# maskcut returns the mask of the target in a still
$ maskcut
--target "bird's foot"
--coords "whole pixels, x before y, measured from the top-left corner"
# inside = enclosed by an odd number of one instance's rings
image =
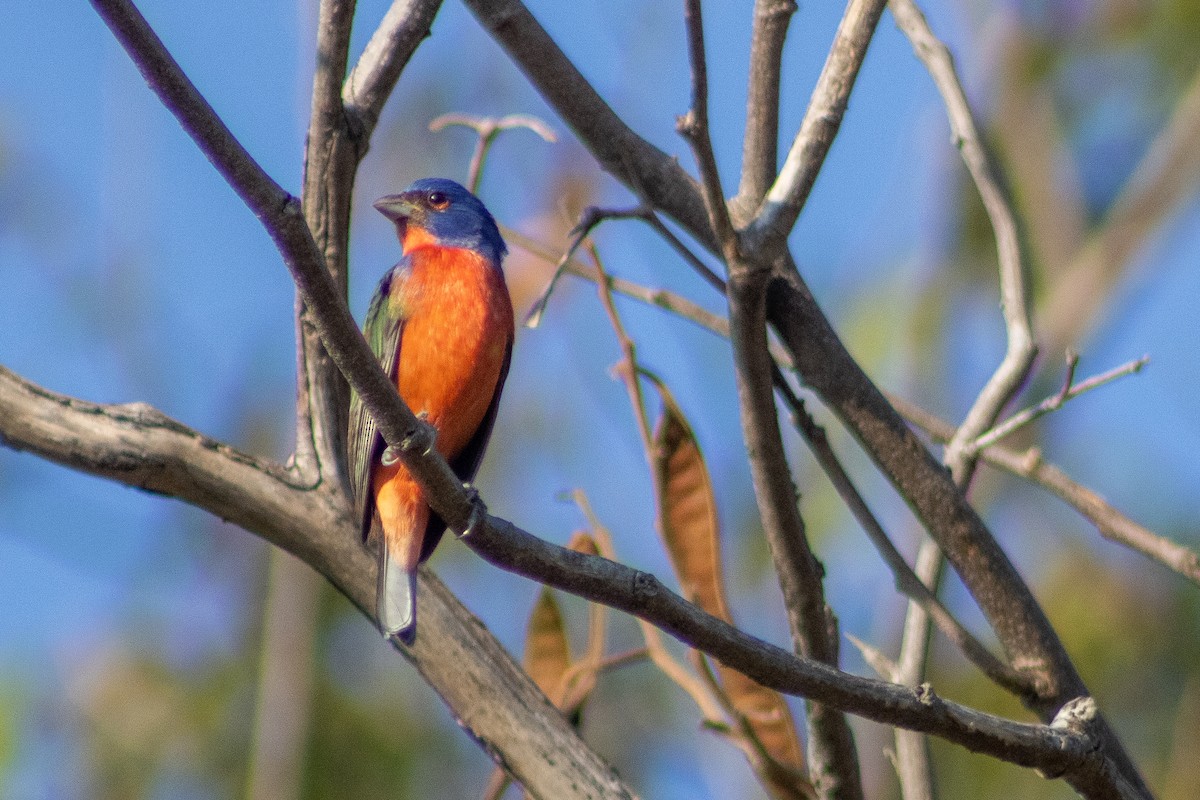
[[[418,424],[415,428],[407,432],[403,439],[396,445],[390,445],[385,448],[380,459],[383,466],[391,466],[401,461],[401,453],[415,451],[427,456],[433,449],[436,443],[437,431],[435,427],[428,422],[428,411],[421,411],[416,415]]]
[[[461,532],[454,532],[457,538],[462,539],[470,536],[487,518],[487,509],[478,492],[472,484],[464,482],[463,486],[467,493],[472,509],[466,525]]]

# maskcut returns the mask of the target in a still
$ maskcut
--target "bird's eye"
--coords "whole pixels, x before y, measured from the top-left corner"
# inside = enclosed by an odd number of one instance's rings
[[[445,210],[450,204],[449,197],[444,193],[440,191],[431,191],[427,196],[428,205],[435,210]]]

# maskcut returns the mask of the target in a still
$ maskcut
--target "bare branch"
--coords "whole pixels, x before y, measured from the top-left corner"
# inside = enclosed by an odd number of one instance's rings
[[[340,91],[346,68],[355,4],[352,0],[322,0],[318,12],[317,49],[305,159],[304,179],[301,205],[308,227],[336,286],[345,294],[348,278],[348,240],[350,205],[356,157],[345,152],[344,118]],[[296,304],[297,369],[297,404],[296,465],[301,469],[345,485],[342,471],[348,397],[344,380],[330,362],[317,333],[306,321],[307,312],[298,294]]]
[[[762,201],[775,178],[777,168],[779,127],[778,123],[781,82],[780,78],[782,53],[790,21],[797,8],[795,0],[756,0],[753,20],[741,180],[737,196],[730,204],[736,225],[743,226]]]
[[[945,103],[953,137],[980,195],[995,234],[1000,273],[1000,295],[1008,342],[1005,358],[979,395],[947,449],[945,459],[960,486],[965,486],[970,477],[972,458],[963,456],[968,443],[993,424],[1004,406],[1014,395],[1027,375],[1036,354],[1030,317],[1026,267],[1021,247],[1017,221],[985,147],[947,48],[932,32],[924,16],[912,0],[892,0],[891,9],[898,25],[910,40],[917,55],[926,66]]]
[[[599,557],[586,555],[548,543],[498,518],[490,517],[463,541],[488,561],[504,569],[637,616],[768,687],[789,694],[803,696],[875,720],[917,729],[963,744],[974,751],[996,755],[1010,762],[1043,769],[1049,774],[1089,778],[1105,768],[1089,734],[1051,726],[1014,723],[975,711],[937,697],[928,686],[915,689],[851,675],[811,660],[801,658],[755,638],[707,614],[665,588],[654,576]]]
[[[405,67],[421,41],[429,35],[432,23],[441,6],[442,0],[394,0],[381,23],[372,36],[342,88],[342,99],[348,118],[354,121],[356,137],[360,144],[359,160],[365,155],[367,142],[377,123],[383,107]]]
[[[685,21],[688,38],[688,49],[692,83],[692,103],[690,111],[677,121],[677,130],[688,140],[698,165],[701,178],[701,184],[711,226],[728,258],[736,249],[736,237],[727,207],[710,135],[708,117],[708,84],[701,4],[700,0],[685,0]]]
[[[611,286],[594,244],[589,249],[593,264],[600,278],[596,283],[600,300],[612,327],[622,353],[622,361],[616,369],[620,378],[625,385],[642,443],[645,457],[648,464],[652,464],[654,459],[651,427],[646,413],[644,398],[641,385],[641,369],[636,358],[636,345],[627,333],[613,302]],[[653,650],[652,644],[647,637],[647,646]],[[598,524],[598,520],[594,519],[593,524]]]
[[[1089,391],[1126,376],[1137,373],[1149,363],[1149,356],[1144,356],[1092,377],[1080,383],[1071,383],[1077,357],[1071,360],[1067,379],[1060,391],[1034,406],[1015,413],[1004,421],[977,437],[968,447],[969,452],[977,453],[988,448],[1014,432],[1040,418],[1061,408],[1065,402]]]
[[[840,125],[853,87],[887,0],[850,0],[840,23],[824,67],[814,89],[804,118],[781,170],[747,232],[757,248],[764,245],[768,250],[781,246],[800,214]]]
[[[968,449],[969,442],[993,424],[1027,376],[1036,355],[1027,286],[1027,269],[1022,251],[1016,218],[984,145],[948,48],[935,36],[914,0],[892,0],[890,8],[898,25],[908,37],[919,59],[924,63],[945,103],[953,138],[983,202],[996,238],[1000,277],[1000,296],[1007,337],[1006,354],[976,399],[944,453],[943,459],[960,490],[965,491],[975,467],[974,453]],[[920,609],[912,609],[906,620],[899,666],[902,681],[913,686],[923,680],[928,649],[929,619]],[[920,787],[916,794],[905,789],[906,800],[925,795],[931,782],[927,748],[909,740],[912,735],[897,731],[897,764],[902,786]],[[934,543],[926,540],[918,555],[918,577],[936,592],[942,571],[941,557]]]
[[[1039,484],[1054,493],[1094,524],[1104,537],[1138,552],[1200,585],[1200,555],[1193,551],[1151,531],[1131,520],[1096,493],[1072,480],[1058,467],[1043,460],[1039,451],[1034,448],[1022,453],[1000,445],[993,445],[982,452],[980,457],[990,465]],[[892,403],[909,421],[928,432],[936,441],[947,441],[953,433],[953,426],[915,405],[893,396]]]
[[[345,375],[355,375],[354,387],[376,420],[386,442],[403,452],[406,465],[441,498],[452,499],[453,505],[434,508],[455,530],[465,530],[475,513],[471,499],[445,461],[425,446],[428,428],[404,405],[357,328],[344,299],[324,265],[294,197],[287,194],[248,155],[192,85],[135,8],[126,0],[93,0],[152,87],[243,200],[251,207],[275,242],[293,276],[331,357]]]
[[[742,429],[760,518],[782,591],[795,649],[804,656],[835,667],[837,663],[836,625],[823,597],[823,571],[809,547],[797,502],[797,493],[784,451],[772,388],[774,364],[769,355],[766,325],[766,272],[736,260],[729,264],[730,278],[728,288],[731,339]],[[843,716],[820,703],[808,705],[810,774],[818,793],[823,797],[858,798],[863,795],[853,737]]]

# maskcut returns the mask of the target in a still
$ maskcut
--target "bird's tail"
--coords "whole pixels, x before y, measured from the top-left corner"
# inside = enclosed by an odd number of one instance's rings
[[[379,627],[385,636],[397,636],[406,644],[411,645],[415,637],[416,627],[416,573],[406,568],[389,553],[389,549],[384,542],[380,549],[380,561],[377,590],[377,611]]]

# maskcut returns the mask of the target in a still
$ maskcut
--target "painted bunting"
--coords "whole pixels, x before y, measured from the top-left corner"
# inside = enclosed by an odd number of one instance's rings
[[[401,261],[383,277],[369,307],[363,333],[406,404],[436,430],[435,445],[462,481],[473,480],[492,430],[509,365],[514,334],[514,313],[500,264],[507,250],[494,220],[482,202],[461,185],[447,179],[421,179],[400,194],[383,197],[373,205],[395,224],[402,251]],[[351,481],[364,538],[379,544],[378,621],[384,636],[398,635],[411,644],[416,626],[415,572],[433,551],[447,526],[429,507],[423,490],[396,456],[387,451],[374,422],[356,394],[351,397],[347,450]]]

